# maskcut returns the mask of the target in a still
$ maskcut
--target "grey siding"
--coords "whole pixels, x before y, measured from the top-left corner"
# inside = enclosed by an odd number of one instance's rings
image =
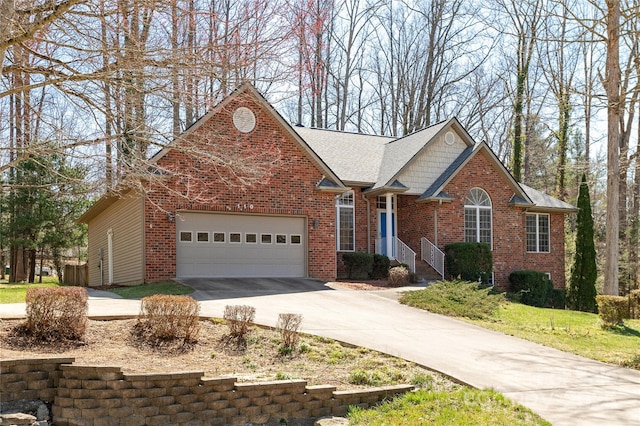
[[[98,286],[102,284],[108,284],[108,231],[112,231],[113,284],[136,284],[144,282],[144,227],[143,200],[141,196],[126,196],[116,202],[95,218],[88,223],[88,248],[89,286]],[[103,250],[103,265],[102,272],[99,266],[99,251]]]

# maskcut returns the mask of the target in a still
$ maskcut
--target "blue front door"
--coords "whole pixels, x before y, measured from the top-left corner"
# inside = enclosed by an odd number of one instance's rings
[[[386,212],[380,212],[380,235],[382,239],[382,254],[387,255],[385,256],[392,257],[387,253],[386,244],[387,231],[386,216]],[[395,215],[396,214],[392,213],[392,222],[391,237],[395,237]]]

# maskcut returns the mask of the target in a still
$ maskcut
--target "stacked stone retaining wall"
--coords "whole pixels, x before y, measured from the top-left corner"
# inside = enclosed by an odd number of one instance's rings
[[[0,400],[7,402],[24,399],[40,399],[52,403],[53,423],[58,426],[75,425],[93,426],[110,425],[187,425],[192,426],[219,425],[274,424],[301,425],[312,424],[313,419],[325,416],[343,416],[352,405],[368,408],[384,400],[411,390],[413,386],[403,385],[352,391],[338,391],[332,386],[308,386],[305,380],[292,380],[250,383],[238,383],[236,378],[204,378],[202,372],[189,372],[158,374],[124,374],[120,367],[73,366],[73,358],[27,360],[0,360]]]

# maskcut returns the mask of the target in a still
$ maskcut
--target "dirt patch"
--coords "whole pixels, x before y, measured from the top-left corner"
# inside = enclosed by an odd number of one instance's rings
[[[364,281],[362,280],[358,281],[343,280],[339,281],[326,283],[329,287],[337,287],[355,290],[367,291],[382,290],[393,288],[389,286],[386,280],[368,280]]]
[[[197,343],[186,347],[171,345],[161,348],[151,348],[133,339],[131,332],[137,320],[123,320],[105,321],[89,320],[84,341],[74,345],[56,343],[48,344],[35,344],[25,339],[14,336],[12,332],[21,321],[0,321],[0,349],[2,359],[14,359],[40,357],[74,357],[76,365],[119,366],[126,373],[203,371],[206,377],[235,377],[242,381],[254,381],[284,379],[306,379],[309,385],[326,384],[335,386],[339,389],[352,389],[389,384],[408,383],[426,384],[439,388],[448,388],[458,386],[443,377],[412,363],[363,348],[346,346],[332,340],[308,335],[302,335],[298,350],[290,356],[279,356],[280,334],[270,329],[253,327],[247,337],[246,349],[239,349],[228,344],[226,325],[212,321],[202,321]]]

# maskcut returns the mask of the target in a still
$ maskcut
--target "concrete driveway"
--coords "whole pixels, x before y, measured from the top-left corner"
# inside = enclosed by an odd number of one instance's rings
[[[303,314],[303,331],[336,339],[398,356],[441,372],[457,380],[479,388],[492,388],[530,408],[555,425],[640,425],[640,372],[604,364],[467,324],[457,320],[401,305],[395,300],[396,290],[372,291],[356,291],[330,288],[322,281],[295,279],[190,279],[183,281],[197,290],[191,295],[201,302],[201,314],[207,316],[222,316],[226,304],[244,304],[256,307],[256,323],[274,326],[280,313],[290,312]],[[94,293],[90,300],[89,315],[94,316],[138,314],[139,302],[114,298]],[[0,316],[10,316],[21,310],[24,315],[24,306],[0,305]]]

